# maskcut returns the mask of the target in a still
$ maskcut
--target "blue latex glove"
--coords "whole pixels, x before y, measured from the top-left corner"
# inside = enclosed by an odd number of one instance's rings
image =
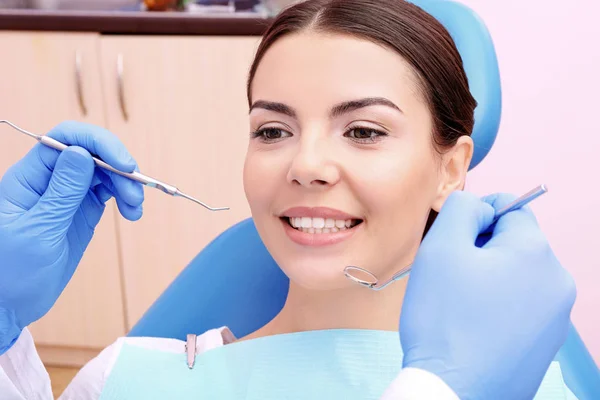
[[[449,197],[418,251],[408,283],[400,321],[400,333],[404,356],[403,367],[413,367],[431,372],[446,382],[462,400],[516,400],[533,398],[551,362],[567,336],[571,311],[576,294],[574,281],[557,260],[528,207],[508,213],[497,222],[490,234],[489,229],[495,211],[513,200],[514,196],[496,195],[482,200],[469,193],[456,192]]]
[[[48,135],[64,143],[72,146],[61,153],[39,143],[21,160],[7,171],[0,183],[0,355],[7,351],[17,339],[23,328],[45,315],[55,303],[69,281],[81,259],[91,239],[105,208],[105,203],[114,196],[121,214],[129,220],[137,220],[142,216],[143,189],[141,185],[123,177],[95,167],[90,153],[94,154],[121,171],[132,172],[137,168],[136,163],[116,136],[99,127],[75,122],[65,122],[53,129]]]

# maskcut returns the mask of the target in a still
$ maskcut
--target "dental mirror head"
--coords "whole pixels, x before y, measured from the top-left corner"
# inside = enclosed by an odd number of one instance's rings
[[[352,266],[345,267],[344,272],[345,276],[349,279],[360,285],[375,291],[378,291],[383,289],[393,282],[401,279],[407,275],[410,271],[412,263],[402,269],[388,280],[380,284],[378,278],[374,274],[363,268]]]
[[[367,287],[372,288],[377,284],[378,280],[375,275],[365,269],[353,266],[348,266],[344,269],[344,273],[346,277],[360,285]],[[359,276],[364,276],[365,279],[360,278]]]

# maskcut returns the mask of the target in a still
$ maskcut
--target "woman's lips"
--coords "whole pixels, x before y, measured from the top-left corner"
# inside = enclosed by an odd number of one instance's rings
[[[300,230],[296,229],[289,224],[289,219],[284,217],[285,218],[280,218],[280,220],[288,237],[294,242],[300,245],[318,247],[331,245],[339,243],[349,238],[356,233],[356,231],[362,226],[362,222],[351,228],[344,229],[337,232],[323,233],[307,233]]]

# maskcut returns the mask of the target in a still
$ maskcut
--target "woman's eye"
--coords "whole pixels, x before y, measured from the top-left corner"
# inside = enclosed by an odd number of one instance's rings
[[[348,130],[344,135],[355,141],[359,142],[363,142],[370,143],[375,142],[382,137],[388,134],[371,128],[360,127],[356,127]]]
[[[288,132],[283,130],[283,129],[271,127],[266,127],[268,128],[263,128],[258,130],[253,133],[253,138],[258,138],[264,142],[272,142],[280,140],[292,135]]]

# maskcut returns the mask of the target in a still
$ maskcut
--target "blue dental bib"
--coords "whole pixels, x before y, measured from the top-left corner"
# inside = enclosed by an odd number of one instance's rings
[[[397,332],[366,330],[344,330],[340,329],[304,332],[271,336],[229,344],[197,355],[193,369],[188,369],[183,341],[181,353],[176,353],[147,349],[128,344],[124,345],[105,384],[100,400],[173,399],[252,400],[302,400],[311,399],[378,400],[400,372],[402,363],[402,352]],[[535,400],[569,400],[558,363],[553,362],[538,391]]]

